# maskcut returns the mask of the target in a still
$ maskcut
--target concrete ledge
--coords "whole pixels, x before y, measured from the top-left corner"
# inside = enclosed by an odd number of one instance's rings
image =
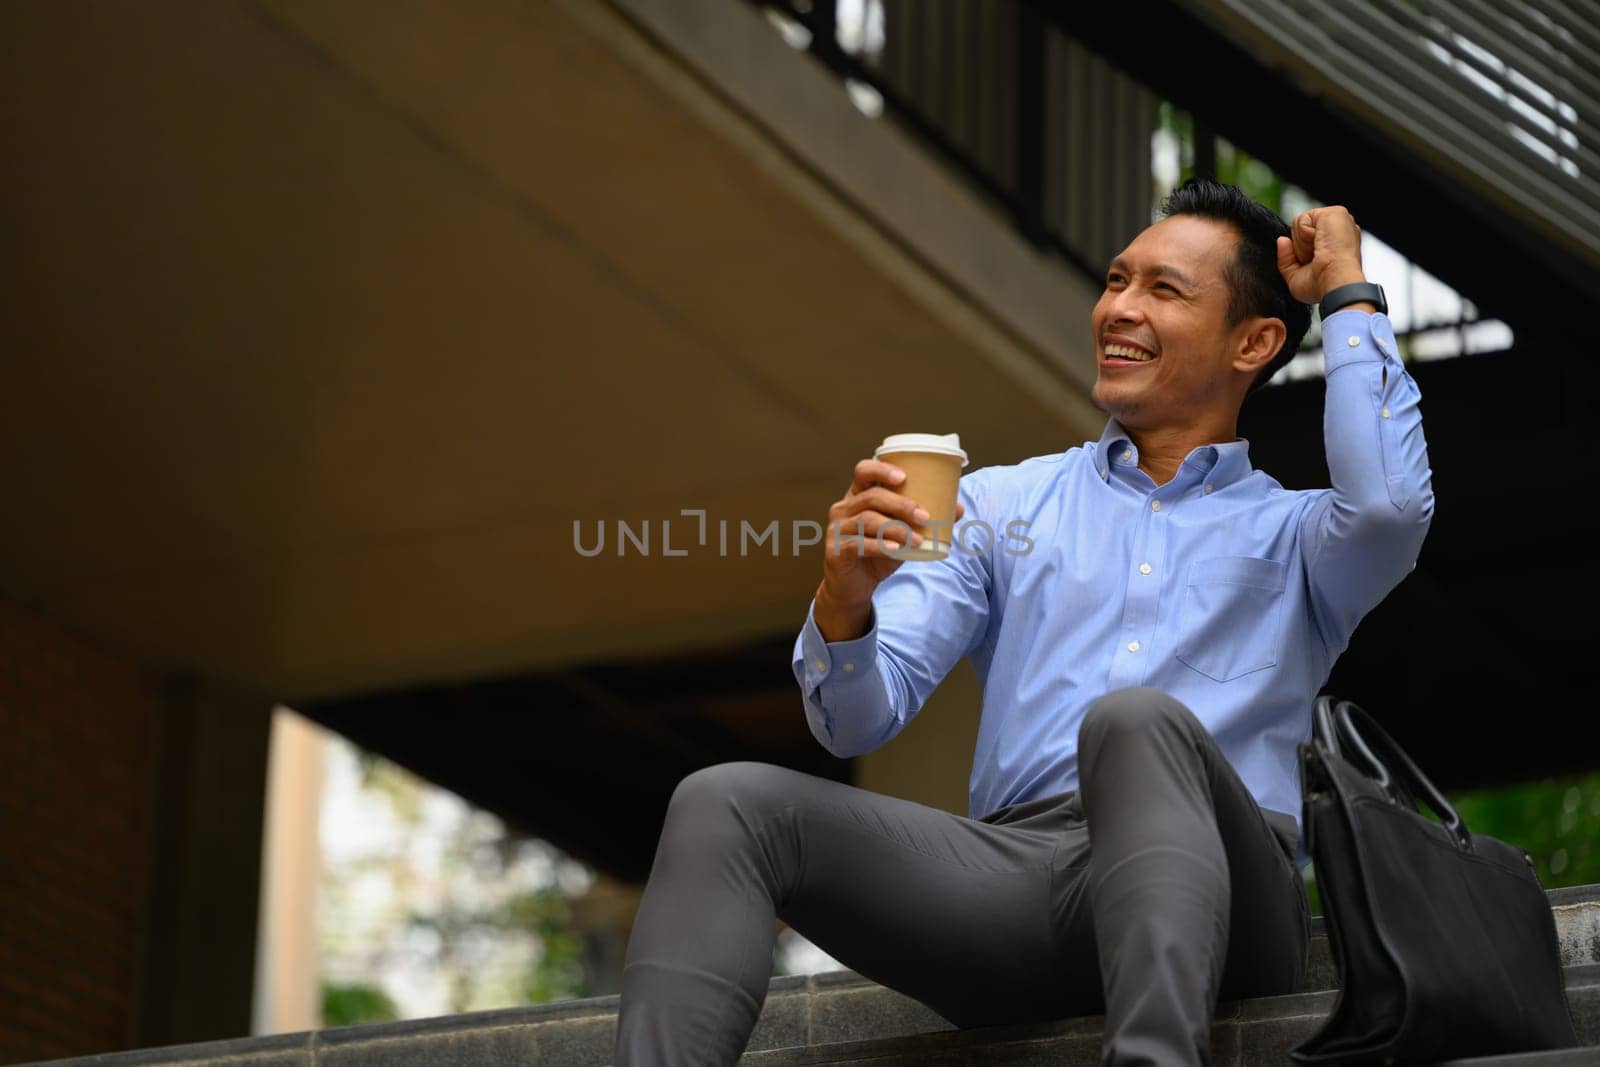
[[[757,1067],[833,1064],[919,1065],[930,1064],[1050,1064],[1059,1067],[1099,1064],[1103,1016],[1090,1016],[998,1027],[958,1030],[919,1004],[847,971],[777,981],[742,1063]],[[108,1067],[221,1067],[247,1063],[283,1067],[426,1064],[430,1067],[473,1067],[509,1064],[600,1067],[610,1063],[618,997],[606,997],[568,1003],[90,1057],[59,1063]],[[1219,1004],[1212,1028],[1211,1061],[1219,1067],[1283,1063],[1289,1050],[1315,1032],[1336,1000],[1336,991],[1321,991]],[[1579,1036],[1589,1046],[1600,1044],[1600,962],[1567,968],[1568,997]],[[1577,1052],[1493,1059],[1494,1063],[1594,1063],[1597,1050],[1590,1046]]]
[[[1568,967],[1590,964],[1600,964],[1600,886],[1578,886],[1549,891],[1559,942],[1561,946],[1563,966]],[[1310,950],[1308,959],[1306,990],[1335,989],[1338,984],[1337,970],[1332,959],[1324,919],[1319,916],[1312,919]]]
[[[774,979],[743,1062],[754,1067],[786,1067],[803,1064],[1053,1064],[1098,1064],[1103,1017],[1087,1016],[1018,1025],[960,1030],[919,1002],[848,970]],[[610,1064],[619,999],[615,995],[511,1009],[104,1055],[55,1062],[90,1067],[220,1067],[247,1063],[283,1067],[421,1064],[460,1067],[510,1064],[599,1067]],[[1334,975],[1320,923],[1314,928],[1308,993],[1219,1003],[1212,1029],[1212,1062],[1218,1066],[1286,1063],[1288,1051],[1315,1032],[1335,1003]],[[1578,1035],[1589,1046],[1600,1045],[1600,886],[1551,894],[1563,951],[1568,997]],[[1578,1051],[1461,1062],[1555,1064],[1600,1062],[1593,1047]]]
[[[264,1067],[308,1067],[313,1061],[312,1046],[317,1035],[312,1032],[297,1033],[199,1043],[171,1047],[102,1054],[48,1062],[86,1067],[198,1067],[202,1065],[230,1065],[247,1063]]]

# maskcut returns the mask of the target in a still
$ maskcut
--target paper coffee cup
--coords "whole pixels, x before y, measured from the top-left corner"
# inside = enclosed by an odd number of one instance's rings
[[[899,485],[890,488],[914,501],[931,515],[928,523],[912,527],[924,539],[919,545],[906,547],[894,554],[895,558],[905,560],[940,560],[949,554],[954,536],[954,522],[961,468],[967,466],[968,456],[961,447],[958,434],[907,433],[887,436],[873,456],[904,471],[907,478]],[[900,529],[891,526],[883,536],[887,540]]]

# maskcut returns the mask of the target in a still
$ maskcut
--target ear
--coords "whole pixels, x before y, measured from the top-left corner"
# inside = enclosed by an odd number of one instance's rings
[[[1278,318],[1256,317],[1242,322],[1236,335],[1237,345],[1232,360],[1232,367],[1252,378],[1269,363],[1286,339],[1287,331],[1283,322]]]

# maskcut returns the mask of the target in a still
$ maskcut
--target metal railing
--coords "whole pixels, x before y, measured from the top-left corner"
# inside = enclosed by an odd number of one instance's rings
[[[885,110],[959,170],[1011,218],[1030,242],[1056,252],[1099,285],[1109,259],[1149,222],[1152,194],[1150,143],[1158,100],[1149,90],[1047,23],[1033,5],[1017,0],[751,0],[805,27],[808,51],[842,78],[869,87],[881,97]],[[882,33],[863,34],[861,20],[870,14]]]
[[[1152,204],[1163,193],[1151,163],[1159,100],[1155,93],[1053,25],[1029,0],[751,0],[804,31],[793,39],[853,88],[866,87],[886,111],[981,189],[1034,244],[1054,250],[1099,286],[1108,260],[1151,221]],[[1590,129],[1555,90],[1565,85],[1547,71],[1525,82],[1478,51],[1467,37],[1448,35],[1451,63],[1458,59],[1473,73],[1459,73],[1440,57],[1441,76],[1481,80],[1494,70],[1513,100],[1498,111],[1507,138],[1515,138],[1514,114],[1536,129],[1529,151],[1550,153],[1552,165],[1573,180],[1600,172],[1600,159],[1590,163]],[[1422,360],[1501,346],[1492,340],[1510,335],[1503,323],[1477,320],[1476,309],[1464,299],[1452,317],[1401,324],[1402,350]],[[1320,22],[1355,19],[1356,3],[1319,6],[1311,0],[1184,0],[1196,8],[1292,7],[1317,11]],[[1406,24],[1421,27],[1463,23],[1456,11],[1447,23],[1427,23],[1431,0],[1364,0],[1362,11],[1404,7]],[[1278,376],[1281,382],[1320,374],[1320,339],[1314,323],[1298,358]],[[1192,171],[1216,176],[1216,139],[1210,130],[1195,124]],[[1416,268],[1408,263],[1389,282],[1414,290]],[[1447,46],[1419,32],[1415,46],[1437,52]]]

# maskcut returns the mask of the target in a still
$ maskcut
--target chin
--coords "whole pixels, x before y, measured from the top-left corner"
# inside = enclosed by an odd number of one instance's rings
[[[1103,412],[1110,413],[1110,409],[1104,395],[1104,391],[1101,384],[1098,380],[1091,389],[1089,398],[1093,406]]]
[[[1117,418],[1119,422],[1123,422],[1123,416],[1137,409],[1138,405],[1135,391],[1109,384],[1102,379],[1098,379],[1091,390],[1090,398],[1095,407]]]

